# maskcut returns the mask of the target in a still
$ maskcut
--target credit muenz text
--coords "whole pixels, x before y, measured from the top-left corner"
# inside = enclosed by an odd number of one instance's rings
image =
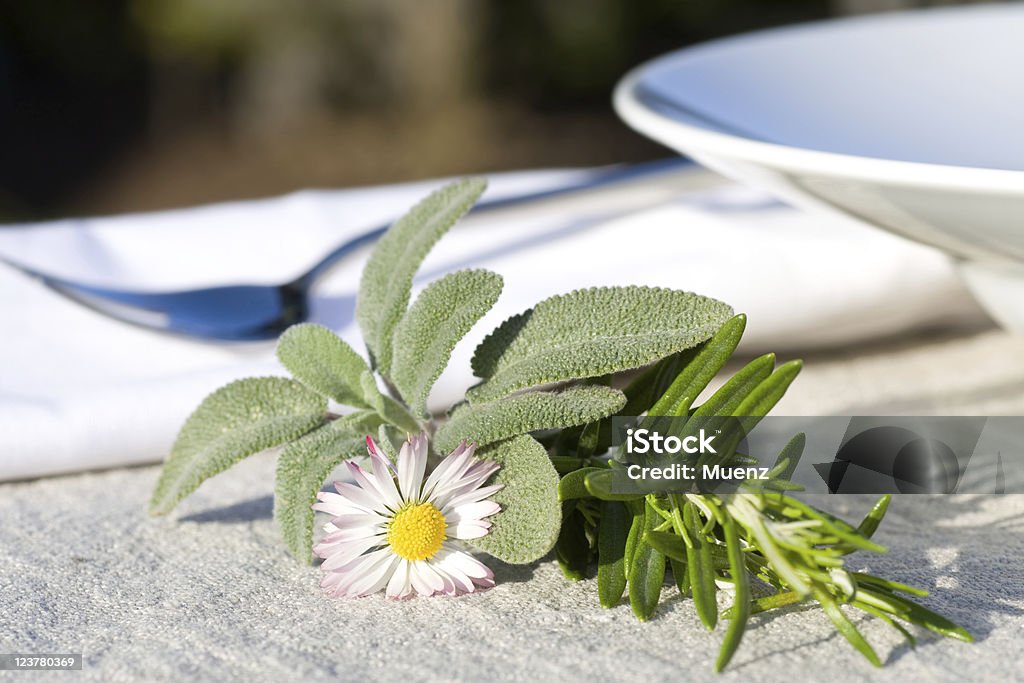
[[[672,464],[660,467],[644,466],[633,464],[626,467],[626,475],[633,480],[696,480],[697,465]],[[701,466],[701,480],[751,480],[755,479],[768,480],[769,467],[706,465]]]

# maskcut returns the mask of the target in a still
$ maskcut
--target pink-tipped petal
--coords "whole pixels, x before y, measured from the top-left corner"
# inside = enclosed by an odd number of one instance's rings
[[[342,543],[333,547],[320,568],[324,571],[331,571],[343,567],[370,549],[380,544],[381,540],[375,536]],[[322,557],[329,547],[319,543],[313,550]]]
[[[345,482],[334,482],[334,486],[339,495],[347,499],[350,504],[357,506],[367,512],[375,512],[379,514],[386,514],[387,510],[382,500],[375,496],[373,492],[364,489],[356,485]]]
[[[427,442],[426,435],[422,433],[413,436],[401,447],[398,457],[397,467],[400,492],[404,500],[419,500],[421,492],[427,457]]]
[[[346,464],[355,480],[364,490],[375,493],[384,503],[386,507],[392,510],[396,510],[401,507],[402,502],[395,488],[392,477],[387,476],[383,482],[374,474],[370,474],[357,464],[349,460]]]

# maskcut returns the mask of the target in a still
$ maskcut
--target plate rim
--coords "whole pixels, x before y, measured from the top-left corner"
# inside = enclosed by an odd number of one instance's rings
[[[790,172],[807,173],[905,186],[927,186],[964,191],[1016,194],[1024,193],[1024,170],[1003,169],[908,161],[826,151],[762,141],[735,134],[719,132],[681,121],[654,109],[645,102],[641,86],[648,73],[668,62],[685,58],[690,51],[752,35],[812,30],[824,24],[834,24],[834,19],[752,32],[711,41],[669,52],[632,68],[615,86],[612,99],[613,108],[622,120],[633,129],[682,153],[703,153],[715,157],[745,161]],[[898,12],[876,17],[854,17],[848,21],[881,20],[914,12]],[[943,12],[955,12],[958,8],[942,8]]]

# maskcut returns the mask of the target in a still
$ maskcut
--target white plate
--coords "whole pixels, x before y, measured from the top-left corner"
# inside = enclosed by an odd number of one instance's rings
[[[830,209],[940,248],[959,258],[969,285],[989,311],[1006,326],[1024,332],[1024,5],[996,5],[900,13],[809,24],[725,39],[671,53],[631,71],[618,85],[614,96],[617,112],[635,129],[724,174],[763,187],[800,206]]]

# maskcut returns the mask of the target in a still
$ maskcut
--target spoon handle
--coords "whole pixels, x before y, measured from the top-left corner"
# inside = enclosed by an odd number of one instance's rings
[[[612,185],[624,185],[648,180],[661,176],[669,176],[678,171],[692,166],[693,162],[683,158],[666,159],[629,165],[616,165],[596,170],[583,180],[560,187],[482,200],[470,212],[474,215],[520,206],[549,199],[554,199],[594,190],[603,190]],[[315,281],[349,255],[382,236],[390,226],[390,223],[371,229],[337,246],[290,285],[295,288],[306,291]]]

